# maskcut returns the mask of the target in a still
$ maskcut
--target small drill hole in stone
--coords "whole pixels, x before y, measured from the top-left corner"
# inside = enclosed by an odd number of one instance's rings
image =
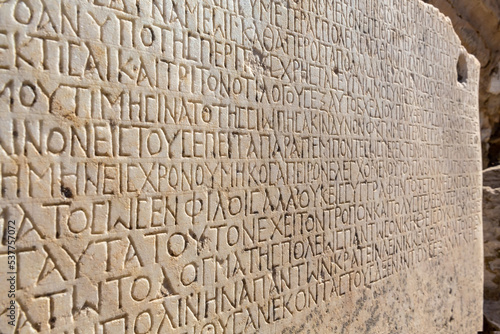
[[[466,58],[464,54],[461,54],[458,59],[457,64],[457,78],[458,82],[462,83],[466,83],[467,79],[468,72],[467,67],[467,62]]]

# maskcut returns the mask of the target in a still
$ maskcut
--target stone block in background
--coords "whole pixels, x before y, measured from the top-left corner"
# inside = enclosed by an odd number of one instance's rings
[[[483,174],[483,218],[484,240],[485,272],[484,273],[485,284],[484,299],[484,310],[485,318],[490,322],[490,326],[497,330],[500,330],[500,237],[500,167],[496,166],[485,170]]]
[[[479,60],[481,64],[479,90],[479,105],[481,124],[481,135],[483,155],[483,168],[500,164],[500,28],[500,3],[496,0],[426,0],[441,10],[445,15],[449,16],[455,29],[465,48]]]
[[[434,8],[419,1],[217,1],[213,3],[166,1],[18,1],[0,3],[0,137],[1,229],[0,282],[15,277],[15,298],[9,296],[9,284],[0,284],[0,332],[5,333],[51,332],[64,333],[285,333],[290,332],[365,333],[471,333],[481,329],[482,314],[481,162],[477,97],[479,67],[476,60],[466,54],[447,19]],[[12,233],[16,235],[16,265],[8,264]],[[9,325],[13,299],[15,324]]]

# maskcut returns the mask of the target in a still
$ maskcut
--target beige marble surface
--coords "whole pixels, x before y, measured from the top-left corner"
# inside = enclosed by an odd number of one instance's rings
[[[480,64],[461,47],[449,21],[434,8],[419,1],[195,1],[0,1],[0,234],[0,333],[474,333],[482,328],[482,277],[481,160],[477,96]],[[15,235],[15,265],[9,270],[9,245]],[[15,284],[15,298],[9,295],[11,275]]]

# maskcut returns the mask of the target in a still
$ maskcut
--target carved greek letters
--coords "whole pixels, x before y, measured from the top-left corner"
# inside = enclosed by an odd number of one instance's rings
[[[430,333],[438,330],[428,316],[418,315],[396,328],[408,310],[437,305],[433,313],[445,317],[451,329],[476,329],[479,323],[480,280],[472,278],[480,269],[481,228],[481,162],[477,106],[478,64],[461,49],[449,23],[429,6],[418,1],[341,0],[275,1],[136,1],[92,0],[86,1],[0,0],[0,247],[1,271],[8,256],[8,221],[16,221],[17,276],[15,325],[9,325],[9,303],[0,298],[0,333],[213,333],[350,332],[421,332],[423,322]]]

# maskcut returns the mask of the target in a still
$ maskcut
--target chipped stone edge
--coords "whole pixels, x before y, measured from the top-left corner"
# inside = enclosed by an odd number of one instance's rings
[[[476,84],[476,88],[474,92],[477,97],[477,101],[476,106],[478,118],[480,117],[479,104],[479,85],[481,64],[476,57],[468,52],[462,43],[452,23],[451,18],[441,12],[438,8],[431,4],[426,2],[426,0],[419,0],[420,4],[429,9],[435,14],[438,19],[443,20],[447,25],[452,36],[460,47],[459,55],[466,55],[467,67],[469,69],[473,69],[467,73],[474,76],[470,77],[473,79],[473,84]],[[484,291],[484,270],[477,274],[479,275],[481,280],[481,295],[483,307],[481,310],[481,320],[476,331],[482,332],[485,321],[490,321],[484,319],[485,315],[484,310],[484,299],[483,295]],[[484,242],[482,233],[481,232],[479,242],[481,246],[479,253],[480,253],[480,259],[483,269],[484,267],[484,248],[483,246]],[[477,131],[479,140],[478,145],[478,149],[482,151],[480,138],[481,134],[480,122],[478,122],[478,127]],[[480,184],[483,185],[483,170],[482,165],[478,166],[480,175]],[[483,227],[482,206],[481,207],[480,221],[481,227],[481,231],[483,231]],[[480,190],[480,203],[483,203],[483,194]],[[464,87],[468,86],[467,82],[463,83]]]

